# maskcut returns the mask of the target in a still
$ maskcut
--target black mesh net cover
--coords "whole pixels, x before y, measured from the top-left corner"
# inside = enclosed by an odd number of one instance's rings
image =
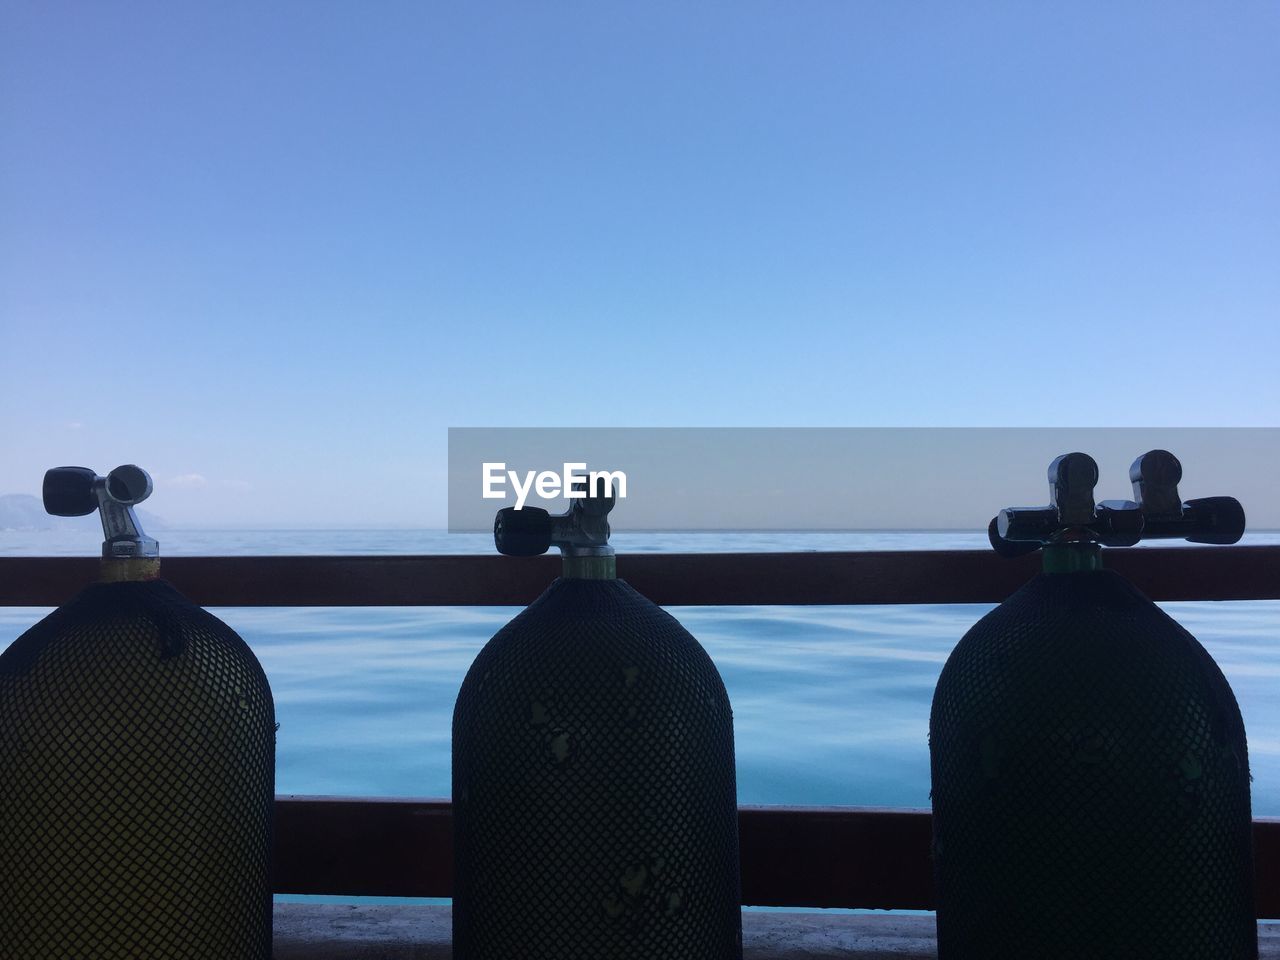
[[[271,901],[269,877],[274,776],[274,708],[266,677],[252,652],[227,625],[187,601],[164,581],[95,584],[33,627],[0,655],[0,956],[25,960],[160,960],[265,960],[271,955]]]
[[[453,722],[453,790],[455,829],[454,956],[463,960],[606,960],[737,960],[741,955],[740,893],[732,716],[724,684],[706,652],[676,620],[620,580],[561,579],[493,638],[477,657],[460,690]]]
[[[975,625],[955,648],[942,673],[933,702],[930,734],[940,959],[945,960],[1148,958],[1163,960],[1240,960],[1257,956],[1252,879],[1250,794],[1245,732],[1234,696],[1217,665],[1194,638],[1120,576],[1107,571],[1039,575]]]

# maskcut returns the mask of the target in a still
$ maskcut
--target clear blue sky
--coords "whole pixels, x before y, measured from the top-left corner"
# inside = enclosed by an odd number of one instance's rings
[[[0,492],[35,492],[48,465],[143,463],[158,479],[152,509],[179,522],[322,524],[341,508],[354,522],[443,525],[447,426],[1276,425],[1280,402],[1280,4],[776,2],[690,3],[44,3],[0,1]]]

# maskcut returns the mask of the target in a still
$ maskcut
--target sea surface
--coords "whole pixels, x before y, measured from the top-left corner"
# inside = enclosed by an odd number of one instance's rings
[[[929,806],[928,713],[936,679],[953,645],[991,605],[673,607],[671,611],[705,645],[724,677],[734,709],[740,803],[752,804],[840,804],[919,808]],[[450,791],[450,723],[456,690],[476,653],[517,608],[217,608],[213,611],[239,632],[259,656],[273,688],[279,721],[277,786],[279,793],[446,797]],[[1255,816],[1280,815],[1280,601],[1168,603],[1161,605],[1203,642],[1229,678],[1241,705],[1249,734]],[[404,530],[174,530],[156,531],[164,555],[415,554],[486,553],[493,549],[490,535]],[[987,549],[985,534],[944,532],[620,534],[613,541],[620,552]],[[42,532],[0,531],[0,556],[97,555],[98,538],[85,530]],[[45,608],[0,608],[0,650],[48,612]],[[1248,534],[1245,543],[1280,543],[1280,532]]]

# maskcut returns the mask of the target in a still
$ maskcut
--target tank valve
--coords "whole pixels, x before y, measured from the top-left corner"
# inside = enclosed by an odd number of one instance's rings
[[[1112,546],[1128,546],[1139,542],[1143,527],[1143,514],[1136,504],[1126,501],[1106,501],[1095,504],[1094,493],[1099,474],[1096,462],[1088,454],[1075,452],[1055,457],[1048,469],[1051,503],[1043,507],[1016,507],[1002,509],[989,525],[989,539],[994,549],[1003,556],[1012,557],[1029,553],[1050,543],[1091,542]]]
[[[587,491],[587,477],[574,477],[571,489],[584,495],[573,499],[567,512],[559,515],[550,515],[547,510],[535,507],[505,508],[497,512],[494,527],[495,545],[500,553],[511,556],[532,556],[544,553],[552,546],[558,547],[565,557],[613,556],[615,550],[608,543],[610,528],[607,517],[617,501],[611,482],[605,493],[605,478],[598,478],[595,491]]]
[[[1223,496],[1182,501],[1176,485],[1182,480],[1182,468],[1178,459],[1170,452],[1158,449],[1147,452],[1134,461],[1129,471],[1136,506],[1144,517],[1142,539],[1184,539],[1194,543],[1235,544],[1243,535],[1246,525],[1243,507],[1236,498]]]
[[[159,556],[158,542],[144,534],[132,507],[147,499],[153,491],[152,479],[146,471],[136,465],[128,464],[116,468],[103,477],[86,467],[60,467],[47,470],[43,484],[43,500],[46,511],[55,516],[83,516],[99,511],[104,533],[103,559],[154,558]]]

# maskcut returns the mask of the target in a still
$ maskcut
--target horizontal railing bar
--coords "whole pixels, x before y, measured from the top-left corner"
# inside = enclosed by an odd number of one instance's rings
[[[929,551],[635,554],[618,557],[618,574],[655,602],[666,605],[749,605],[998,603],[1038,572],[1040,561],[1034,554],[1011,561],[982,550]],[[527,605],[560,573],[558,557],[515,558],[478,555],[474,556],[341,556],[175,557],[163,560],[162,574],[193,601],[204,606],[350,606]],[[1225,600],[1280,599],[1280,546],[1236,546],[1228,547],[1152,547],[1107,550],[1106,565],[1127,577],[1154,600]],[[65,602],[97,576],[96,558],[0,557],[0,606],[54,606]]]
[[[337,904],[281,903],[274,907],[274,960],[452,960],[452,906],[440,904]],[[936,919],[928,915],[780,910],[742,911],[742,960],[937,960]],[[1259,952],[1255,960],[1280,960],[1280,926],[1262,920],[1257,926]],[[1157,948],[1144,954],[1138,944],[1122,956],[1160,956]],[[1029,950],[1022,955],[1033,959]]]
[[[848,807],[795,807],[741,806],[739,812],[743,903],[747,905],[900,909],[934,909],[931,851],[931,816],[928,811]],[[449,800],[420,799],[279,796],[276,804],[275,889],[278,893],[398,897],[449,897],[452,891],[452,814]],[[1280,918],[1280,819],[1254,820],[1258,917]]]

